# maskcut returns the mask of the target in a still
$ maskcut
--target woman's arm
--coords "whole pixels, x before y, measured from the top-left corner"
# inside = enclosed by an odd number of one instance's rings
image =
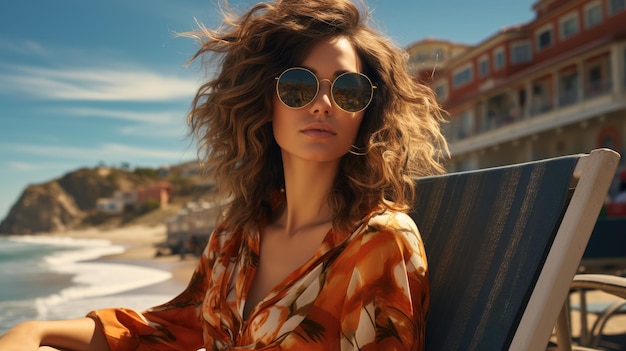
[[[109,351],[109,348],[101,331],[97,328],[93,319],[89,318],[76,319],[61,321],[30,321],[19,324],[0,337],[0,350],[5,351],[35,351],[39,350],[39,346],[51,346],[62,350],[75,351]]]

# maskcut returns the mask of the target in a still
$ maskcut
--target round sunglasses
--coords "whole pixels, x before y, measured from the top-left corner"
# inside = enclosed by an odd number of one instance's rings
[[[331,95],[334,102],[340,109],[346,112],[354,113],[362,111],[366,109],[372,101],[374,89],[376,88],[368,77],[364,74],[352,72],[345,72],[336,77],[332,82],[328,79],[322,79],[321,81],[328,81],[331,85]],[[277,81],[276,86],[277,94],[281,102],[288,107],[295,109],[301,108],[312,102],[318,94],[320,82],[315,74],[306,68],[294,67],[286,70],[276,78]]]

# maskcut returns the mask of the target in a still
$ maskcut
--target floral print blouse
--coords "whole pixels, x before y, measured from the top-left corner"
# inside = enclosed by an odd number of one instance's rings
[[[259,259],[259,235],[228,232],[219,228],[213,233],[188,286],[182,293],[171,301],[140,313],[126,309],[108,309],[93,311],[88,314],[105,334],[112,351],[143,350],[238,350],[423,350],[425,321],[429,298],[429,291],[426,256],[419,232],[411,218],[405,213],[378,210],[367,216],[352,233],[340,233],[330,230],[315,254],[308,262],[293,272],[254,308],[246,320],[242,317],[247,294],[254,277]]]

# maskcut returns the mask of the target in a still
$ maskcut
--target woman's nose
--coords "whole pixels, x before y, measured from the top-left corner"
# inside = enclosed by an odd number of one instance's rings
[[[315,98],[312,105],[312,112],[317,113],[321,112],[325,114],[330,114],[333,108],[332,103],[331,89],[332,83],[329,79],[321,79],[319,85],[319,89],[318,93]]]

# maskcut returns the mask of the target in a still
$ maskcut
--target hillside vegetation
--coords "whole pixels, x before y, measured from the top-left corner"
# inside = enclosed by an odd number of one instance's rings
[[[154,225],[165,223],[168,219],[175,215],[186,202],[195,199],[209,196],[212,188],[198,176],[182,176],[178,173],[174,172],[162,177],[157,170],[146,168],[138,168],[133,171],[115,168],[95,167],[97,168],[83,168],[70,172],[59,178],[39,184],[30,185],[24,190],[7,215],[0,223],[0,234],[26,234],[59,232],[86,227],[116,227],[135,224]],[[121,215],[109,215],[96,211],[96,201],[101,198],[111,198],[116,191],[129,191],[141,186],[149,186],[160,181],[168,181],[172,186],[170,203],[163,207],[150,203],[126,209]]]

